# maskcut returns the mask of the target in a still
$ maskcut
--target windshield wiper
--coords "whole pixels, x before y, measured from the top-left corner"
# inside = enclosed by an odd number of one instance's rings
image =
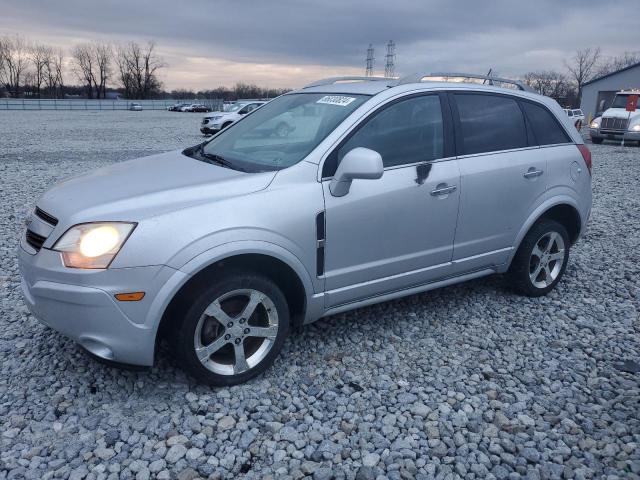
[[[197,148],[197,151],[200,156],[210,161],[218,164],[227,168],[244,172],[247,171],[235,165],[221,156],[217,154],[212,154],[204,152],[204,144],[200,144]]]

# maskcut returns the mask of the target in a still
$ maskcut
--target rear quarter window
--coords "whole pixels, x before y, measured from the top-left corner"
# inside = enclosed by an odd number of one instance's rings
[[[523,101],[521,104],[533,132],[538,145],[548,145],[566,143],[572,142],[557,120],[545,107],[532,103]]]
[[[455,101],[459,115],[461,134],[459,140],[464,155],[523,148],[528,146],[527,135],[524,118],[517,101],[511,97],[487,94],[465,94],[454,94]]]

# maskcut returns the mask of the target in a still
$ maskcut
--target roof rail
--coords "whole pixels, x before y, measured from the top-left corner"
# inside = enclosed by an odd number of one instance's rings
[[[483,84],[487,82],[491,85],[495,83],[501,83],[513,85],[520,90],[525,91],[533,92],[535,91],[520,81],[487,75],[477,74],[442,72],[437,72],[435,73],[416,73],[403,77],[398,81],[398,85],[413,83],[419,83],[426,78],[439,78],[445,81],[452,78],[484,80]]]
[[[315,81],[302,88],[307,88],[326,85],[329,85],[341,82],[371,81],[390,81],[395,82],[398,80],[394,78],[382,77],[358,76],[340,76],[336,77],[331,77]]]

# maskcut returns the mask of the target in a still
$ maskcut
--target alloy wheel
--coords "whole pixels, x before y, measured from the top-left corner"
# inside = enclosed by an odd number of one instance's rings
[[[534,286],[541,289],[546,288],[554,282],[558,277],[562,269],[565,258],[565,246],[564,241],[561,235],[554,231],[546,233],[539,238],[534,247],[531,253],[529,265],[529,278]]]
[[[265,294],[254,289],[238,289],[223,294],[210,303],[201,316],[194,332],[194,345],[196,356],[205,368],[215,373],[223,375],[235,375],[240,374],[258,365],[267,355],[273,346],[278,333],[278,312],[272,300]]]

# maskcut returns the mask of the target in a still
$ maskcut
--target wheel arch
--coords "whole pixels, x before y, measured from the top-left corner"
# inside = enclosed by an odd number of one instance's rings
[[[514,244],[514,248],[509,259],[508,265],[510,265],[525,236],[534,225],[543,218],[551,219],[559,222],[566,228],[570,239],[571,245],[575,244],[581,234],[583,225],[581,216],[577,205],[570,197],[559,199],[553,203],[547,203],[541,206],[533,212],[519,232]]]
[[[295,327],[303,324],[309,313],[309,300],[313,294],[313,287],[304,267],[273,251],[265,251],[244,248],[234,253],[223,255],[204,254],[206,259],[196,258],[182,268],[188,273],[174,290],[165,306],[159,313],[160,319],[157,325],[156,336],[156,351],[158,341],[167,336],[180,317],[179,313],[193,298],[212,275],[224,275],[224,272],[233,269],[243,269],[264,275],[269,278],[281,288],[287,300],[291,316],[291,326]]]

